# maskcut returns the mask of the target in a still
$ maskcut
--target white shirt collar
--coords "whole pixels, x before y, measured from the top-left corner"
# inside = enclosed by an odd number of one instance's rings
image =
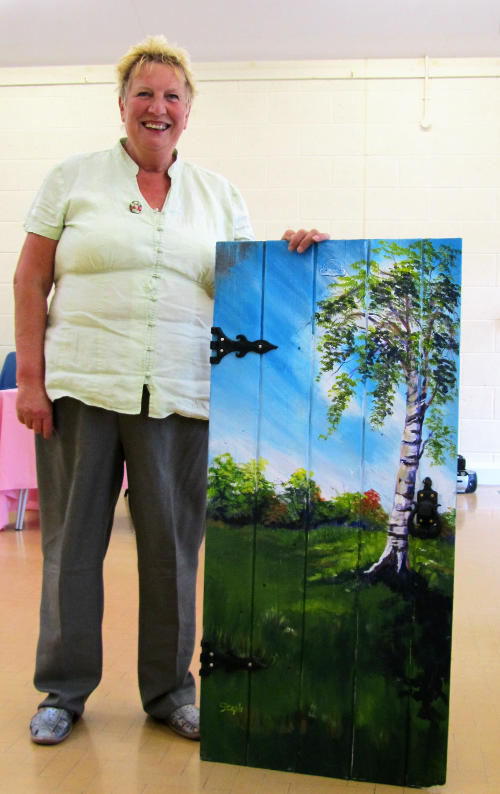
[[[128,170],[135,175],[137,175],[139,168],[138,164],[132,159],[126,150],[125,145],[127,139],[125,137],[120,139],[115,148],[120,159]],[[181,165],[181,160],[177,148],[174,151],[174,161],[167,170],[168,176],[172,179],[180,169]]]

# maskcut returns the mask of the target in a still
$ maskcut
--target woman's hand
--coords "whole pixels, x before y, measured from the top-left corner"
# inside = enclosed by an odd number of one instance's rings
[[[288,250],[302,253],[308,249],[313,243],[330,239],[330,235],[326,233],[321,233],[314,229],[308,231],[301,229],[296,232],[289,229],[283,235],[281,239],[289,242]]]
[[[26,425],[27,429],[33,429],[35,433],[40,434],[46,439],[51,437],[53,430],[53,411],[52,404],[47,394],[43,385],[34,385],[20,384],[18,388],[17,403],[16,402],[17,415],[20,422]]]

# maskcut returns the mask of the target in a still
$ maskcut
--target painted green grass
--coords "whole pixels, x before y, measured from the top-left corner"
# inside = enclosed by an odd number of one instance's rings
[[[443,782],[446,756],[453,549],[450,539],[411,540],[412,575],[403,588],[394,582],[371,582],[363,572],[380,556],[386,534],[347,527],[325,527],[312,530],[307,538],[304,531],[246,527],[234,528],[210,521],[207,530],[207,561],[205,579],[204,637],[220,650],[258,657],[267,669],[252,674],[216,672],[202,683],[202,708],[206,714],[202,753],[204,758],[338,777],[351,777],[395,784],[428,785]]]

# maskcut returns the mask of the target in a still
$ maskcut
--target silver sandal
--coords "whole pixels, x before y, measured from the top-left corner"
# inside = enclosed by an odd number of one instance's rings
[[[175,709],[166,719],[166,723],[170,728],[183,737],[194,740],[200,740],[199,714],[199,710],[194,704],[188,704]]]
[[[32,741],[38,744],[49,745],[57,744],[65,740],[71,732],[73,723],[73,717],[70,711],[63,708],[49,707],[41,707],[31,720],[30,727],[30,732]]]

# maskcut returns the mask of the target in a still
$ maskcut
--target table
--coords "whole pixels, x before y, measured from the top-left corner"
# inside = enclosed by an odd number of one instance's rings
[[[17,389],[0,390],[0,530],[8,524],[9,516],[9,511],[21,508],[38,509],[37,485],[34,443],[34,433],[18,421],[16,413],[16,405]],[[25,509],[20,509],[16,528],[22,528],[22,514]]]

